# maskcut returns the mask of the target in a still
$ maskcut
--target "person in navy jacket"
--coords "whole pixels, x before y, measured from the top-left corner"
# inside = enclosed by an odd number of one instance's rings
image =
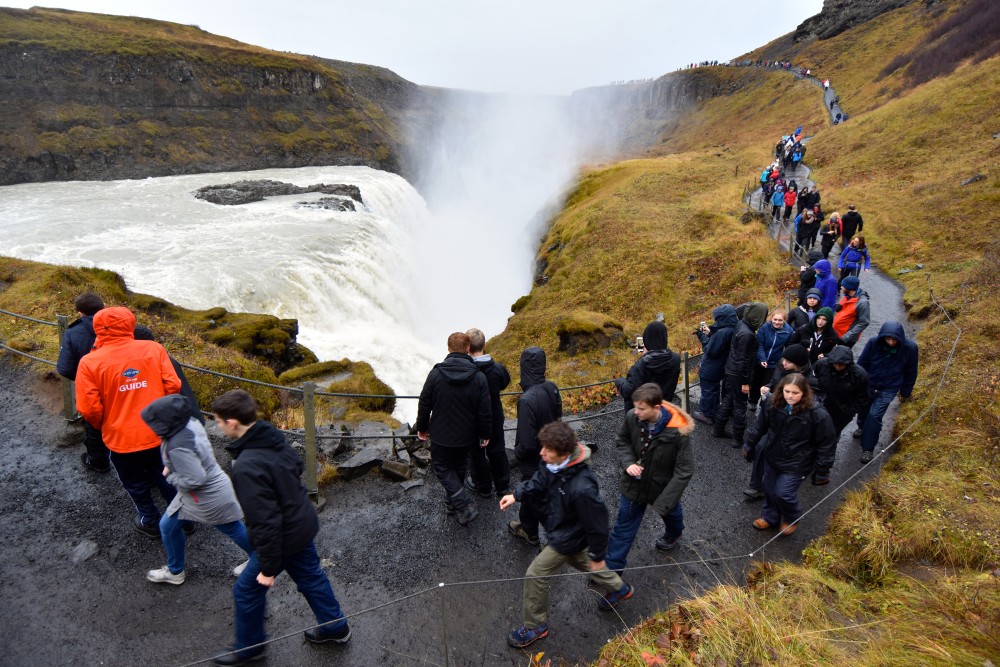
[[[860,432],[862,453],[860,461],[865,464],[872,459],[872,454],[881,433],[883,418],[890,404],[897,394],[905,401],[911,396],[918,374],[919,349],[917,343],[907,339],[903,326],[897,321],[889,320],[883,324],[877,337],[867,342],[857,362],[868,373],[869,403],[867,409],[859,412],[857,422]]]

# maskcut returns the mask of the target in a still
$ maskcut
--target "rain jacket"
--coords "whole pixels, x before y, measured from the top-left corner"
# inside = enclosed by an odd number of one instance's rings
[[[96,337],[93,325],[93,316],[84,316],[71,323],[67,328],[61,344],[56,366],[58,374],[70,380],[75,380],[81,358],[92,350]]]
[[[632,410],[627,413],[617,435],[616,445],[619,466],[623,472],[620,478],[621,493],[632,502],[650,505],[662,517],[675,508],[694,471],[694,459],[689,436],[694,429],[694,422],[691,416],[674,405],[664,402],[661,406],[661,420],[666,423],[656,425],[662,428],[654,435],[649,423],[638,418]],[[643,473],[638,479],[624,472],[633,463],[643,466]]]
[[[467,447],[490,438],[492,431],[492,418],[488,382],[468,354],[456,352],[448,354],[444,360],[434,366],[428,375],[419,396],[417,418],[414,426],[418,432],[429,432],[432,444],[449,447]]]
[[[474,363],[487,380],[491,411],[491,432],[490,439],[491,443],[504,443],[504,415],[500,393],[509,386],[511,379],[509,373],[504,366],[491,358],[487,353],[473,358]]]
[[[784,203],[784,191],[781,189],[776,189],[774,193],[771,198],[771,202],[772,206],[782,206]]]
[[[755,368],[759,367],[757,360],[758,341],[755,331],[765,322],[767,315],[767,305],[759,302],[753,302],[745,309],[743,319],[739,321],[735,329],[732,341],[730,353],[725,364],[725,374],[734,377],[734,384],[739,385],[751,384]]]
[[[862,268],[866,270],[870,269],[870,255],[867,248],[858,248],[847,244],[841,253],[838,263],[838,269],[856,270]]]
[[[917,378],[919,354],[918,345],[913,341],[907,339],[902,325],[898,322],[890,320],[883,324],[877,337],[867,342],[857,362],[868,374],[870,390],[898,393],[904,398],[908,398],[911,394]],[[900,342],[893,349],[883,341],[887,337],[895,338]]]
[[[104,442],[112,452],[123,454],[158,447],[161,440],[140,417],[141,410],[157,398],[180,392],[181,384],[163,347],[154,341],[138,341],[134,339],[135,317],[129,309],[122,307],[109,307],[96,313],[93,322],[96,335],[95,350],[82,358],[79,365],[76,382],[76,399],[79,412],[90,425],[102,431]]]
[[[634,407],[631,397],[634,391],[643,384],[653,382],[659,385],[666,401],[673,401],[680,372],[680,356],[668,348],[668,332],[663,322],[653,322],[646,326],[643,335],[643,342],[647,351],[630,368],[626,377],[619,387],[626,411]]]
[[[830,353],[816,364],[814,373],[824,394],[824,406],[836,423],[846,424],[868,404],[868,374],[863,368],[855,364],[852,352],[846,346],[838,345],[833,348]],[[847,365],[843,372],[839,372],[833,367],[834,362]]]
[[[795,475],[807,475],[815,469],[829,469],[833,466],[837,444],[837,436],[831,418],[824,408],[816,405],[800,413],[789,414],[783,409],[773,408],[769,399],[764,409],[759,410],[757,418],[747,431],[746,443],[752,451],[765,435],[769,435],[762,455],[778,472]]]
[[[531,478],[518,484],[514,491],[515,498],[519,501],[530,500],[543,516],[542,522],[548,538],[548,545],[561,554],[572,555],[586,549],[591,562],[599,562],[605,560],[609,536],[609,519],[607,509],[600,495],[597,480],[589,465],[591,451],[584,445],[578,444],[576,449],[570,456],[570,463],[556,473],[550,472],[544,463],[540,464]]]
[[[785,346],[796,331],[784,321],[781,329],[775,329],[768,321],[758,329],[756,334],[758,342],[756,357],[758,362],[767,363],[767,368],[772,369],[779,363]]]
[[[797,293],[799,304],[803,304],[809,290],[815,288],[817,280],[816,272],[811,268],[819,261],[825,257],[820,250],[813,249],[808,252],[807,268],[800,271],[799,277],[800,283]]]
[[[238,500],[243,509],[250,540],[259,558],[260,570],[265,576],[275,576],[281,572],[285,558],[295,555],[311,544],[319,529],[318,516],[300,479],[304,467],[301,459],[287,443],[283,434],[269,422],[258,421],[251,424],[245,434],[225,448],[233,456],[232,481]]]
[[[820,292],[822,297],[821,302],[821,307],[826,307],[833,308],[836,303],[838,291],[838,287],[837,280],[831,275],[832,267],[828,260],[823,259],[816,262],[814,266],[818,274],[815,286]]]
[[[725,373],[725,365],[730,352],[732,339],[738,320],[735,307],[729,304],[723,304],[712,311],[714,324],[710,325],[708,334],[699,330],[697,334],[703,349],[703,355],[700,366],[699,377],[709,381],[717,381],[722,379]]]
[[[856,211],[849,211],[843,215],[841,223],[842,229],[842,236],[848,241],[852,239],[856,233],[863,230],[863,219],[860,213]]]
[[[541,445],[537,438],[538,431],[547,424],[562,418],[562,406],[560,393],[555,384],[545,379],[546,365],[545,351],[538,347],[529,347],[522,352],[520,360],[520,385],[524,392],[517,402],[517,428],[515,436],[515,453],[523,472],[531,473],[538,464]]]
[[[210,442],[203,426],[190,415],[189,404],[184,395],[174,394],[155,400],[142,410],[141,418],[162,439],[161,456],[168,473],[166,479],[178,492],[166,510],[168,515],[178,514],[179,519],[217,525],[234,522],[243,518],[243,513],[238,502],[230,479],[217,463]]]
[[[833,322],[833,328],[844,344],[852,346],[857,343],[861,334],[870,325],[870,303],[868,295],[860,287],[852,298],[845,294],[841,296]]]

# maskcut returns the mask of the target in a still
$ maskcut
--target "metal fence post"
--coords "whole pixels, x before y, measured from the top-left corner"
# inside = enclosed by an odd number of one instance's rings
[[[690,398],[689,394],[690,390],[690,380],[688,364],[689,356],[689,352],[685,351],[682,354],[681,365],[682,363],[682,393],[681,397],[682,405],[682,409],[686,412],[691,412],[689,406]]]
[[[308,494],[315,501],[318,495],[316,434],[315,411],[315,382],[306,382],[302,384],[303,394],[303,409],[305,437],[305,450],[306,486]]]
[[[61,377],[61,382],[64,406],[64,416],[67,421],[73,421],[76,417],[75,401],[74,390],[74,382],[65,377]],[[59,342],[60,348],[68,326],[68,316],[64,315],[57,315]]]

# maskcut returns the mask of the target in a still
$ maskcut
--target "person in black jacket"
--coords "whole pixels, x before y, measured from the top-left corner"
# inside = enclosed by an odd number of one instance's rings
[[[541,497],[548,543],[528,567],[523,592],[523,624],[508,633],[507,641],[513,647],[522,648],[548,635],[549,577],[566,563],[582,572],[590,572],[592,581],[604,593],[598,604],[600,609],[609,611],[620,602],[633,596],[633,588],[616,573],[607,569],[605,559],[608,542],[608,513],[599,491],[597,479],[589,467],[590,450],[578,442],[572,428],[564,422],[556,421],[545,426],[539,433],[542,463],[531,478],[518,484],[513,494],[505,495],[499,503],[502,510],[528,497]]]
[[[520,386],[524,392],[517,402],[517,427],[515,439],[515,455],[524,480],[533,475],[538,466],[541,446],[538,437],[539,430],[547,424],[562,418],[562,406],[560,393],[555,384],[545,379],[546,367],[546,354],[540,347],[528,347],[522,353],[520,359]]]
[[[813,267],[816,263],[824,258],[820,250],[813,249],[808,252],[807,259],[807,265],[801,265],[799,274],[800,285],[797,291],[798,303],[801,304],[805,302],[809,290],[816,287],[817,275]]]
[[[835,345],[842,344],[833,328],[834,313],[831,308],[825,307],[818,310],[811,322],[797,328],[788,341],[787,345],[799,344],[809,351],[809,361],[814,364],[821,358],[830,352]]]
[[[640,351],[641,356],[630,368],[625,378],[614,381],[623,399],[625,410],[631,410],[634,406],[631,396],[638,387],[649,382],[653,382],[659,385],[666,401],[673,401],[680,372],[680,356],[668,348],[668,332],[663,322],[656,321],[647,325],[643,333],[643,341],[644,349]]]
[[[724,374],[724,366],[730,352],[732,337],[738,322],[736,310],[731,304],[723,304],[713,310],[714,324],[696,332],[703,349],[703,353],[698,375],[700,391],[700,412],[695,412],[694,417],[699,421],[711,425],[719,409],[720,403],[720,391]]]
[[[313,541],[319,529],[319,518],[300,479],[304,463],[287,443],[283,434],[269,422],[257,420],[255,401],[244,390],[233,390],[219,396],[211,403],[215,421],[222,433],[233,441],[226,449],[233,456],[232,481],[236,495],[244,513],[253,553],[233,588],[235,608],[235,643],[227,652],[216,656],[216,665],[242,665],[264,658],[266,645],[254,647],[266,640],[265,625],[266,594],[279,574],[286,570],[308,602],[319,626],[305,631],[305,639],[314,643],[347,643],[351,632],[331,585],[323,570]]]
[[[484,375],[487,380],[491,406],[491,433],[488,445],[484,448],[473,447],[470,451],[470,475],[465,485],[483,497],[490,497],[493,488],[498,498],[508,493],[510,484],[510,468],[505,446],[504,427],[504,414],[500,394],[510,384],[510,375],[502,364],[492,359],[490,355],[484,352],[486,341],[484,333],[480,330],[473,328],[466,332],[470,339],[470,353],[476,366]]]
[[[766,304],[759,302],[751,302],[744,309],[743,318],[735,328],[730,352],[725,365],[725,375],[723,384],[721,405],[714,421],[713,432],[714,437],[726,437],[725,426],[731,415],[733,420],[733,429],[734,447],[740,447],[743,443],[750,390],[755,370],[760,366],[757,361],[758,341],[756,331],[764,322],[767,317],[768,311]]]
[[[84,292],[74,299],[74,306],[80,317],[68,326],[61,343],[56,368],[60,375],[74,382],[81,358],[92,350],[96,339],[96,335],[93,326],[93,315],[104,308],[104,304],[100,296],[93,292]],[[108,472],[110,468],[109,451],[103,441],[100,430],[92,427],[86,420],[82,420],[84,429],[84,445],[86,450],[81,456],[82,463],[85,468],[98,472]]]
[[[465,487],[465,480],[470,452],[473,447],[487,448],[491,436],[492,420],[488,382],[484,374],[480,372],[470,355],[470,338],[466,333],[454,332],[448,338],[448,354],[443,362],[436,364],[429,373],[419,396],[417,417],[415,427],[419,440],[429,440],[433,470],[447,493],[446,509],[449,514],[457,511],[459,524],[466,525],[477,517],[478,513]]]
[[[743,447],[744,457],[751,461],[755,450],[765,435],[769,435],[762,453],[764,500],[761,516],[752,523],[755,528],[763,530],[780,525],[781,535],[791,535],[796,529],[798,520],[802,514],[798,504],[798,490],[807,475],[814,473],[813,483],[819,481],[815,475],[823,474],[827,479],[835,457],[837,441],[831,419],[824,409],[814,403],[811,389],[804,375],[792,373],[781,380],[765,408],[761,410],[755,423],[749,430]]]
[[[822,359],[815,365],[814,373],[824,395],[824,406],[831,417],[838,439],[843,430],[857,414],[861,413],[867,408],[869,392],[868,387],[868,374],[866,370],[855,363],[851,350],[844,345],[837,345]]]
[[[849,240],[854,238],[857,233],[863,231],[863,219],[861,215],[856,209],[855,204],[849,204],[847,213],[842,216],[841,223],[842,229],[841,238]]]
[[[814,288],[810,288],[806,293],[805,299],[796,307],[791,310],[788,314],[787,322],[792,328],[796,330],[812,321],[816,313],[819,309],[822,296],[818,289]]]

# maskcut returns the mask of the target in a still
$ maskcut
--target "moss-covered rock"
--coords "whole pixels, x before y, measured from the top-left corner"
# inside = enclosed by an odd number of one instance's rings
[[[557,325],[556,332],[559,337],[559,345],[558,350],[573,355],[586,351],[624,345],[624,336],[622,324],[602,313],[583,310],[574,310],[559,321]]]

